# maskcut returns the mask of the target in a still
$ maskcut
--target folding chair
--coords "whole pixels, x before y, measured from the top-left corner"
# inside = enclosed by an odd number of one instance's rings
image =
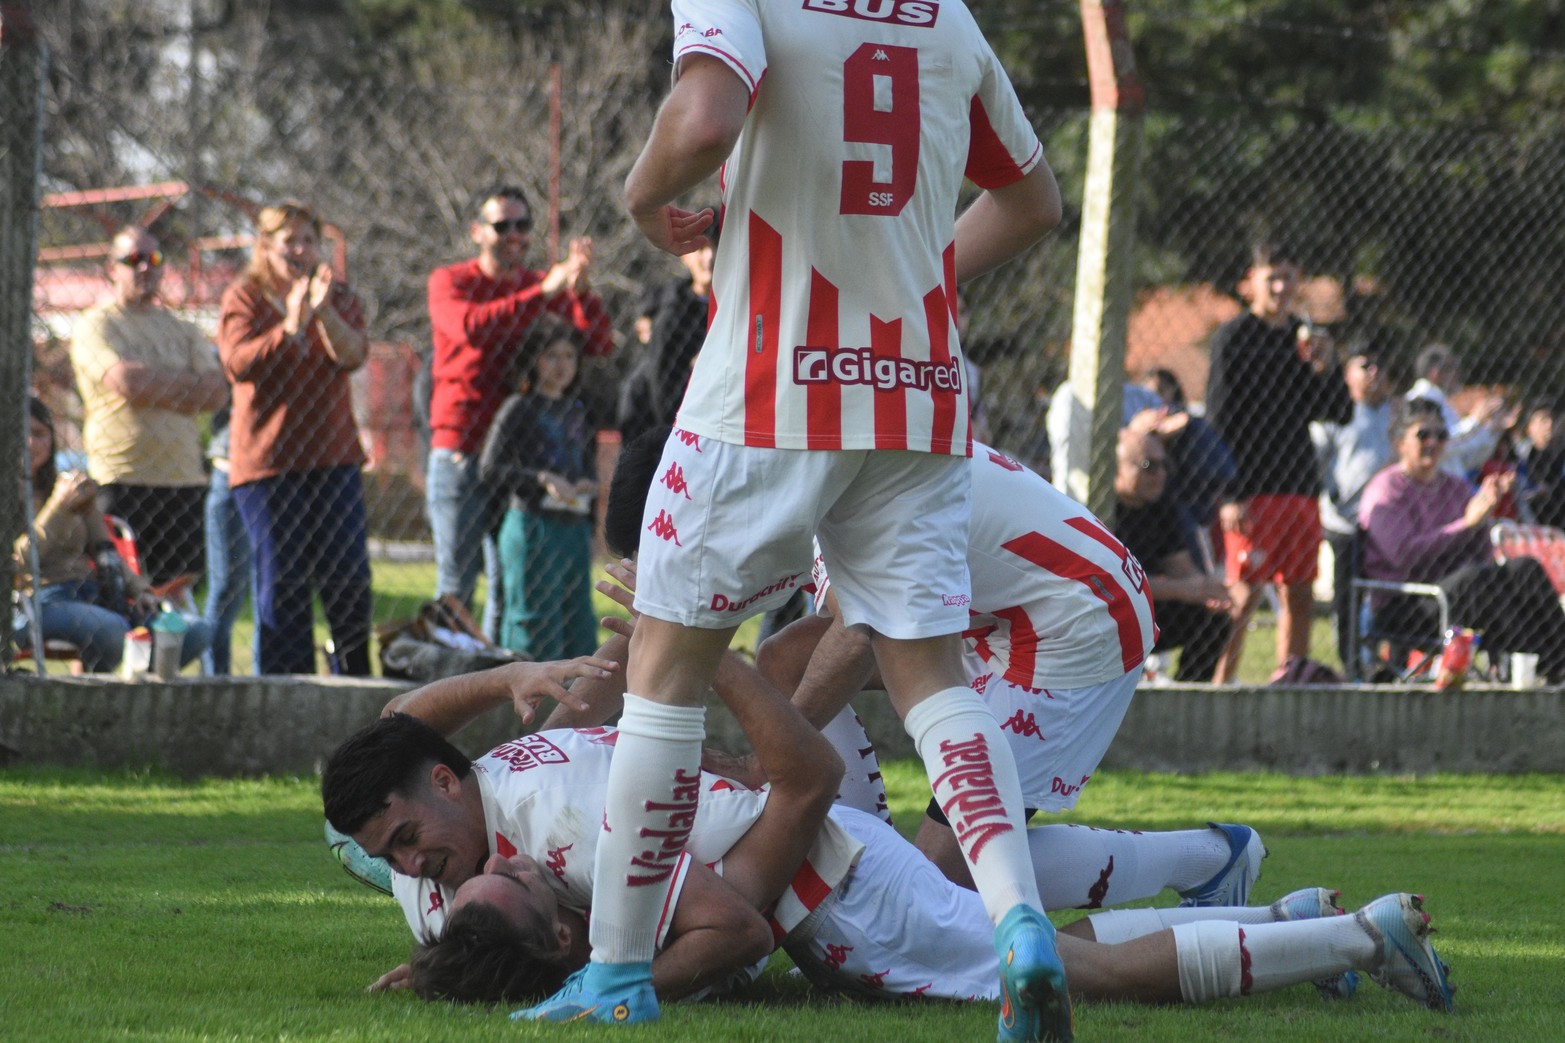
[[[1438,660],[1444,634],[1450,624],[1450,605],[1444,590],[1435,584],[1379,580],[1357,577],[1350,581],[1349,665],[1350,680],[1363,680],[1367,661],[1375,661],[1376,650],[1382,645],[1386,646],[1387,658],[1399,681],[1406,684],[1432,671]],[[1377,593],[1432,598],[1438,609],[1438,625],[1433,634],[1402,631],[1386,625],[1376,625],[1374,610],[1366,610],[1365,600]],[[1412,653],[1420,653],[1420,658],[1411,660]]]
[[[1565,532],[1550,526],[1520,523],[1507,519],[1494,523],[1489,533],[1495,561],[1500,564],[1517,557],[1530,557],[1539,561],[1555,590],[1565,602]]]
[[[140,560],[136,536],[128,523],[123,518],[106,513],[103,518],[111,543],[128,568],[138,576],[146,576]],[[200,616],[192,591],[199,580],[199,575],[194,573],[184,573],[166,582],[149,588],[152,594],[161,600],[170,602],[179,612]]]

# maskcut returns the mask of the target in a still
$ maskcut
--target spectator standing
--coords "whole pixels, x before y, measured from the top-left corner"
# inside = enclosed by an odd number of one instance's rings
[[[1293,254],[1282,244],[1256,243],[1241,289],[1248,306],[1244,313],[1220,327],[1213,336],[1206,415],[1235,458],[1236,477],[1219,510],[1227,584],[1233,601],[1233,629],[1213,680],[1221,684],[1235,680],[1247,627],[1265,583],[1274,581],[1280,589],[1276,653],[1279,668],[1293,657],[1307,657],[1313,610],[1313,588],[1322,533],[1318,501],[1322,485],[1308,428],[1310,420],[1348,421],[1352,403],[1332,361],[1330,338],[1292,314],[1301,274]]]
[[[1144,568],[1153,602],[1158,638],[1153,651],[1183,648],[1174,678],[1182,682],[1209,682],[1229,638],[1231,601],[1221,578],[1205,574],[1183,540],[1179,507],[1166,496],[1168,469],[1166,450],[1160,437],[1128,427],[1120,430],[1115,481],[1116,507],[1112,531]]]
[[[501,504],[478,477],[478,457],[491,423],[511,389],[509,381],[515,355],[531,323],[546,312],[565,318],[582,334],[585,354],[604,357],[613,351],[612,329],[606,309],[588,284],[594,249],[590,237],[572,240],[566,258],[542,272],[527,268],[525,262],[535,219],[523,191],[505,185],[486,192],[479,201],[469,235],[479,251],[475,258],[436,269],[428,279],[428,304],[433,336],[430,403],[431,445],[426,473],[426,506],[435,547],[437,573],[435,597],[453,593],[470,607],[481,565],[489,582],[484,628],[493,637],[498,626],[500,573],[493,534]]]
[[[249,540],[230,486],[229,432],[231,409],[226,405],[213,416],[207,454],[211,470],[205,501],[207,588],[203,617],[213,634],[203,662],[209,676],[226,676],[232,674],[231,635],[233,625],[246,598],[253,593],[253,566]],[[256,657],[252,650],[252,665]]]
[[[1362,550],[1358,519],[1361,498],[1368,483],[1394,456],[1389,433],[1393,410],[1390,385],[1382,368],[1379,350],[1369,345],[1357,345],[1349,350],[1342,376],[1353,406],[1351,417],[1347,422],[1315,421],[1309,426],[1324,483],[1319,505],[1323,531],[1333,555],[1333,597],[1339,656],[1345,667],[1350,667],[1351,579],[1361,574]]]
[[[581,337],[569,323],[546,314],[535,321],[516,360],[515,393],[504,402],[486,437],[479,463],[479,480],[509,500],[497,539],[504,589],[499,643],[540,661],[591,654],[598,646],[598,630],[591,599],[592,549],[592,509],[598,486],[594,434],[585,405],[575,393]]]
[[[55,461],[56,444],[52,413],[39,399],[30,396],[23,495],[31,495],[36,505],[32,534],[23,533],[12,544],[25,594],[30,596],[43,638],[68,641],[76,646],[84,669],[91,674],[114,671],[123,656],[125,636],[131,626],[145,623],[160,610],[144,579],[117,563],[113,585],[101,589],[93,558],[110,545],[101,510],[97,506],[98,484],[89,476],[80,472],[58,473]],[[204,623],[193,620],[185,631],[180,659],[181,666],[201,654],[209,635]],[[32,645],[24,619],[12,637],[20,645]],[[36,576],[31,566],[34,549],[38,565]]]
[[[623,442],[627,444],[648,430],[672,425],[689,379],[691,368],[705,338],[711,302],[712,269],[717,243],[716,225],[706,233],[710,243],[677,258],[689,276],[664,283],[644,302],[638,324],[647,319],[645,347],[622,384],[618,412],[618,426]]]
[[[227,385],[210,340],[194,325],[178,318],[157,302],[165,260],[158,240],[140,226],[123,228],[112,240],[108,271],[113,297],[83,314],[73,332],[70,355],[84,409],[83,436],[90,474],[98,484],[100,509],[124,519],[134,533],[143,572],[155,587],[184,576],[198,578],[204,569],[203,504],[206,481],[197,414],[220,408],[227,396]]]
[[[1419,352],[1415,362],[1417,378],[1404,396],[1405,400],[1422,399],[1435,402],[1440,408],[1450,438],[1441,465],[1450,473],[1460,476],[1474,476],[1492,455],[1502,433],[1517,417],[1505,415],[1503,396],[1487,394],[1465,418],[1451,404],[1448,397],[1463,387],[1462,368],[1452,349],[1443,343],[1431,343]]]
[[[320,595],[335,651],[331,667],[335,674],[370,675],[369,637],[372,602],[366,519],[360,470],[365,458],[352,408],[350,374],[364,364],[368,346],[362,302],[319,256],[321,222],[313,208],[292,199],[261,209],[250,265],[222,294],[218,346],[232,385],[229,483],[253,551],[258,674],[308,674],[316,672],[312,600]]]
[[[1372,579],[1437,583],[1449,597],[1451,622],[1480,631],[1484,648],[1495,654],[1519,651],[1539,654],[1539,669],[1554,684],[1565,683],[1565,614],[1543,567],[1533,558],[1515,557],[1500,565],[1493,562],[1487,533],[1497,505],[1514,482],[1514,474],[1492,474],[1476,489],[1440,467],[1448,437],[1442,406],[1432,399],[1404,401],[1390,432],[1398,460],[1371,479],[1360,502],[1360,522],[1365,532],[1364,571]],[[1373,612],[1395,629],[1433,634],[1438,626],[1430,598],[1393,596],[1375,603]]]
[[[704,728],[704,696],[738,623],[791,597],[816,534],[833,574],[845,624],[870,629],[884,681],[916,742],[942,806],[958,810],[957,830],[1002,952],[1005,1037],[1069,1036],[1069,997],[1031,869],[1016,765],[993,716],[965,680],[959,652],[970,596],[965,557],[971,439],[962,354],[955,328],[956,286],[1020,254],[1060,220],[1059,190],[1007,77],[964,4],[941,3],[938,20],[909,25],[808,6],[675,0],[674,82],[625,185],[625,207],[648,242],[677,256],[703,246],[712,215],[674,205],[721,169],[726,237],[713,274],[719,303],[646,508],[625,707],[607,784],[603,829],[595,857],[592,962],[567,989],[522,1016],[535,1019],[644,1021],[659,1017],[650,968],[661,898],[690,830]],[[891,141],[869,162],[859,144],[868,137]],[[981,192],[956,218],[965,177]],[[968,818],[981,791],[984,822]]]

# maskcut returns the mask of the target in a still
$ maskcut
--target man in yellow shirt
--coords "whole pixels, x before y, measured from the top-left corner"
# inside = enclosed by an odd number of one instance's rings
[[[158,240],[140,226],[127,226],[114,237],[108,266],[112,297],[81,315],[73,332],[70,354],[84,408],[83,433],[91,477],[100,484],[99,507],[126,520],[136,535],[143,571],[154,586],[204,569],[203,506],[207,481],[196,414],[217,409],[227,400],[228,386],[210,340],[195,325],[180,319],[157,302],[164,259]]]

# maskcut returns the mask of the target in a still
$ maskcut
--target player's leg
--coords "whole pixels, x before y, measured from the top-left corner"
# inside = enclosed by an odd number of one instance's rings
[[[1072,1031],[1064,971],[1053,946],[1053,928],[1042,914],[1028,850],[1020,786],[1014,759],[991,712],[965,681],[959,635],[966,626],[970,584],[965,563],[971,480],[965,459],[928,458],[921,454],[872,453],[851,492],[836,501],[818,531],[845,626],[870,630],[881,678],[926,767],[935,796],[955,825],[957,840],[996,931],[995,944],[1001,966],[1002,1002],[1000,1024],[1001,1038],[1069,1038]]]
[[[644,509],[635,606],[642,614],[631,642],[623,711],[607,784],[605,818],[594,861],[595,893],[589,935],[593,954],[584,978],[524,1015],[537,1020],[647,1020],[659,1016],[650,981],[650,966],[665,883],[685,845],[696,814],[706,695],[738,621],[782,602],[809,575],[810,540],[822,488],[831,493],[832,454],[761,450],[700,439],[677,431],[670,437]],[[799,504],[798,513],[774,509],[777,502]],[[760,509],[756,499],[764,494],[770,508]]]
[[[885,786],[874,745],[870,740],[858,715],[850,705],[846,707],[820,732],[831,744],[846,766],[836,802],[876,816],[889,824],[891,819]],[[961,856],[952,839],[955,860],[961,864]]]

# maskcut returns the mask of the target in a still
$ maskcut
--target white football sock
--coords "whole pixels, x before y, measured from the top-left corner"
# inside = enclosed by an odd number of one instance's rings
[[[1029,844],[1045,908],[1103,907],[1155,896],[1167,887],[1182,891],[1203,884],[1224,867],[1230,855],[1229,845],[1220,832],[1212,829],[1154,832],[1111,830],[1071,824],[1049,824],[1029,830]]]
[[[1105,944],[1115,944],[1141,937],[1183,924],[1211,921],[1235,923],[1246,925],[1275,922],[1269,906],[1246,907],[1185,907],[1118,909],[1093,914],[1088,918],[1096,941]]]
[[[654,954],[657,920],[668,895],[668,882],[695,819],[699,800],[701,744],[705,736],[704,707],[669,706],[627,693],[608,779],[604,823],[595,854],[593,915],[588,929],[595,963],[648,963]]]
[[[935,798],[951,826],[991,920],[996,924],[1018,903],[1041,909],[1024,820],[1020,783],[1013,756],[991,711],[976,692],[964,686],[946,689],[922,701],[907,714],[904,724],[923,760]]]
[[[822,731],[822,735],[830,742],[846,766],[837,799],[839,803],[879,817],[890,825],[892,821],[882,775],[875,749],[867,734],[859,717],[851,706],[846,706]]]
[[[1325,978],[1361,966],[1369,966],[1376,953],[1375,943],[1352,917],[1332,917],[1313,920],[1242,925],[1212,921],[1183,924],[1173,927],[1182,997],[1187,1003],[1201,1003],[1218,998],[1252,994]]]

